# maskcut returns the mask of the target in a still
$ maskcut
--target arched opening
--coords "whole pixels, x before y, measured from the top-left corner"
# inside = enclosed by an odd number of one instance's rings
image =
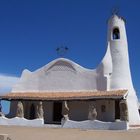
[[[53,107],[53,119],[54,123],[58,123],[59,124],[60,123],[63,116],[62,115],[62,102],[54,102]]]
[[[113,40],[120,39],[120,32],[118,28],[114,28],[113,31]]]
[[[10,112],[10,101],[2,100],[0,100],[0,111],[4,113],[6,115],[8,115]]]
[[[35,107],[33,103],[30,108],[30,117],[31,121],[33,119],[35,119]]]

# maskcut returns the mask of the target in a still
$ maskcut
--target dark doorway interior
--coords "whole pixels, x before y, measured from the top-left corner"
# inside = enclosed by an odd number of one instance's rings
[[[117,100],[115,102],[115,119],[120,119],[120,111],[119,102],[121,101]]]
[[[62,118],[62,102],[54,102],[53,107],[53,121],[57,123],[60,123]]]
[[[31,121],[33,119],[35,119],[35,107],[33,103],[30,108],[30,117]]]

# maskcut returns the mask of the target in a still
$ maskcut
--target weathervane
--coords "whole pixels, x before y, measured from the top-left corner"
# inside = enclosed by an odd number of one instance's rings
[[[62,46],[56,48],[57,55],[60,57],[64,57],[64,56],[67,52],[69,49],[67,46],[62,45]]]

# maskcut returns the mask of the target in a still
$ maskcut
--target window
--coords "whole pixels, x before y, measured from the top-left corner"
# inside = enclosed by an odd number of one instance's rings
[[[113,40],[120,39],[120,32],[118,28],[114,28],[113,31]]]

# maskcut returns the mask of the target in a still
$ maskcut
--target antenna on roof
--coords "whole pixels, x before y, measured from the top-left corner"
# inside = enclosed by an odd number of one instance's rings
[[[70,49],[66,46],[62,45],[61,46],[56,48],[57,55],[60,57],[64,57],[68,51]]]

